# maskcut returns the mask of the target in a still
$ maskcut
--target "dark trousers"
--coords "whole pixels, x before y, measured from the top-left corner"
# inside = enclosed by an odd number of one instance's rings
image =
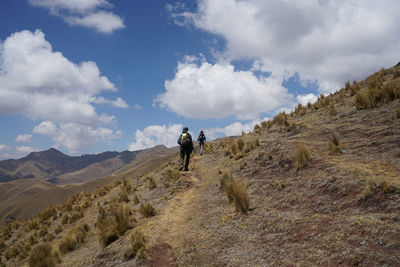
[[[189,151],[181,150],[180,153],[180,170],[184,169],[183,168],[183,167],[184,159],[185,161],[185,166],[185,170],[189,170],[188,169],[190,158],[191,151]],[[186,157],[186,161],[185,159],[185,155]]]

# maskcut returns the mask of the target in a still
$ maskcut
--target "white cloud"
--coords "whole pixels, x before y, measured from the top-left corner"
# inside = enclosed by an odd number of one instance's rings
[[[177,8],[182,8],[182,4],[169,9],[172,19],[179,20],[178,25],[190,22],[197,28],[223,37],[226,42],[226,48],[222,56],[228,60],[252,59],[256,61],[254,68],[271,73],[276,76],[287,77],[298,73],[302,82],[317,82],[320,86],[320,92],[327,92],[342,87],[347,80],[361,79],[382,67],[388,67],[397,63],[400,52],[400,35],[396,34],[400,25],[400,2],[396,0],[379,1],[371,0],[337,1],[324,1],[308,0],[304,1],[290,0],[281,1],[269,0],[198,0],[198,9],[193,14],[185,10],[178,14]]]
[[[110,6],[109,2],[106,0],[83,0],[85,1],[79,0],[29,0],[30,3],[35,6],[44,7],[52,10],[65,9],[69,10],[73,12],[77,12],[82,13],[86,12],[91,11],[99,7],[106,7]]]
[[[140,150],[146,148],[154,147],[154,146],[162,144],[169,147],[177,146],[177,141],[181,132],[182,128],[182,124],[175,124],[171,125],[152,125],[147,127],[142,131],[137,129],[135,135],[136,142],[129,144],[129,150],[131,151]]]
[[[313,104],[314,103],[318,100],[318,96],[315,95],[311,93],[309,94],[303,95],[299,95],[296,97],[298,101],[298,103],[302,104],[303,105],[307,105],[309,103]]]
[[[28,0],[32,5],[49,9],[51,14],[58,16],[64,19],[64,21],[71,25],[78,25],[94,29],[105,34],[109,34],[119,29],[126,28],[121,17],[111,12],[107,12],[100,9],[106,8],[110,8],[113,6],[106,0],[84,0],[86,1],[78,0]]]
[[[222,128],[219,127],[206,129],[204,132],[209,140],[211,140],[219,137],[230,136],[237,136],[242,134],[242,132],[247,133],[248,133],[254,130],[254,125],[259,124],[263,121],[268,121],[268,117],[263,119],[256,119],[246,123],[239,122],[235,122],[229,125]]]
[[[37,149],[33,147],[29,146],[19,146],[15,148],[17,149],[16,150],[17,154],[24,155],[28,154],[32,152],[37,151]]]
[[[39,29],[34,32],[26,31],[18,32],[13,34],[0,44],[0,114],[21,114],[33,119],[48,120],[55,122],[71,122],[91,125],[113,121],[113,117],[105,114],[98,115],[90,102],[93,95],[106,91],[116,91],[115,86],[105,77],[100,75],[100,71],[94,62],[83,62],[78,65],[71,62],[59,52],[53,52],[50,43],[45,40],[44,35]]]
[[[10,149],[10,146],[4,144],[0,144],[0,151],[5,151]]]
[[[70,153],[75,154],[82,151],[87,148],[91,147],[99,141],[102,141],[106,143],[110,143],[114,140],[119,138],[123,135],[121,131],[114,131],[108,128],[100,127],[94,128],[94,127],[82,125],[74,123],[61,123],[57,125],[49,121],[43,121],[33,129],[33,133],[40,134],[50,137],[51,139],[57,143],[53,147],[59,148],[64,147],[68,149]]]
[[[19,134],[15,140],[15,142],[28,143],[29,143],[33,140],[30,139],[32,139],[32,135],[30,134],[21,134],[20,136]]]
[[[119,29],[125,28],[122,18],[110,12],[99,11],[99,12],[88,14],[82,17],[72,16],[66,17],[65,20],[68,24],[73,25],[78,25],[83,26],[94,29],[102,33],[109,34]]]
[[[118,97],[116,100],[111,102],[112,106],[120,108],[128,108],[129,106],[122,98]]]
[[[178,63],[177,71],[174,78],[165,82],[165,86],[166,92],[157,96],[155,102],[160,104],[161,107],[166,107],[178,114],[190,118],[204,119],[211,118],[221,118],[233,115],[240,119],[252,119],[257,118],[260,113],[266,112],[270,112],[283,105],[291,103],[292,98],[281,85],[282,81],[271,76],[267,78],[262,76],[257,77],[252,71],[235,71],[234,66],[227,63],[217,63],[213,65],[201,59],[199,61],[195,58],[191,57],[187,57],[184,61]]]
[[[105,98],[101,96],[99,97],[92,97],[91,102],[95,104],[108,104],[118,108],[129,108],[129,105],[120,97],[119,97],[115,100],[112,101],[112,100],[105,99]]]
[[[136,104],[132,107],[136,110],[140,110],[143,109],[141,105],[137,104]]]

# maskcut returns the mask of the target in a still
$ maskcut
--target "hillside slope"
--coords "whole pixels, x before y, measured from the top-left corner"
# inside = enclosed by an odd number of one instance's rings
[[[51,183],[39,178],[23,179],[0,183],[0,224],[11,222],[16,219],[20,220],[30,218],[37,214],[40,211],[52,205],[59,205],[64,203],[69,197],[82,191],[91,192],[95,191],[97,187],[102,187],[113,181],[115,176],[128,172],[134,175],[148,172],[148,168],[153,168],[161,165],[177,152],[176,148],[167,149],[163,146],[156,146],[156,147],[135,152],[135,159],[130,161],[133,152],[124,152],[118,153],[118,156],[98,163],[92,164],[85,168],[75,172],[60,175],[57,183],[65,185],[58,185]],[[107,175],[113,170],[114,174]]]
[[[194,155],[189,172],[177,172],[178,154],[154,168],[150,163],[141,176],[128,169],[114,178],[113,182],[91,194],[77,194],[62,206],[47,210],[33,220],[10,224],[2,229],[4,243],[1,261],[10,264],[26,265],[44,258],[32,247],[44,249],[43,242],[49,242],[47,259],[63,266],[316,266],[400,266],[400,78],[400,67],[387,70],[383,70],[361,82],[350,85],[335,94],[320,98],[316,104],[298,107],[292,114],[279,114],[272,120],[256,126],[254,132],[238,137],[208,143],[203,156]],[[394,98],[390,94],[389,85],[393,88]]]

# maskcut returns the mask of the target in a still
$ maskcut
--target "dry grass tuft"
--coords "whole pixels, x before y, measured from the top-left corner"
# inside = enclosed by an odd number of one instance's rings
[[[335,116],[337,113],[337,111],[336,107],[334,103],[331,103],[330,106],[329,111],[329,115],[331,116]]]
[[[379,195],[379,194],[383,195],[394,192],[398,191],[397,187],[393,185],[389,185],[386,181],[379,181],[376,179],[369,179],[366,184],[365,188],[364,189],[361,193],[357,195],[357,198],[359,202],[364,202],[368,200],[374,196],[375,195]]]
[[[133,201],[135,205],[139,203],[140,201],[138,195],[135,194],[133,197]]]
[[[220,178],[220,184],[219,188],[221,191],[225,190],[225,189],[229,183],[230,184],[232,180],[232,173],[230,169],[227,169],[222,172],[222,176]]]
[[[151,217],[155,215],[155,209],[153,207],[150,202],[146,202],[146,204],[141,203],[139,210],[140,213],[145,217]]]
[[[252,139],[248,139],[245,144],[244,151],[246,153],[254,149],[258,146],[259,146],[259,139],[257,138],[250,138]]]
[[[40,220],[44,221],[52,217],[55,219],[57,218],[57,209],[53,206],[51,206],[40,212],[38,216]]]
[[[132,191],[132,186],[130,180],[128,178],[124,178],[123,181],[123,189],[127,192],[125,193],[130,194]]]
[[[119,236],[124,234],[128,230],[130,226],[129,222],[130,220],[130,209],[123,203],[117,206],[113,206],[109,212],[110,213],[104,212],[99,213],[97,223],[99,243],[104,247],[105,247],[111,243],[118,239]]]
[[[63,253],[74,250],[77,246],[85,241],[88,235],[90,229],[87,223],[81,224],[76,227],[71,231],[64,236],[59,242],[58,246],[60,251]]]
[[[294,158],[295,163],[296,165],[296,169],[298,170],[304,167],[308,164],[308,162],[312,160],[312,157],[310,152],[306,146],[302,143],[300,143],[297,148]]]
[[[249,199],[248,195],[246,191],[246,186],[243,184],[235,180],[232,180],[231,185],[231,193],[233,197],[235,205],[237,211],[240,212],[247,214],[247,213],[249,209]]]
[[[50,267],[57,266],[61,261],[60,255],[58,251],[53,246],[48,243],[44,243],[37,246],[33,249],[32,249],[29,260],[29,266],[32,267]]]
[[[261,134],[261,126],[257,124],[254,126],[254,133],[257,134]]]
[[[331,136],[330,141],[328,145],[328,148],[332,155],[333,154],[341,154],[342,152],[342,148],[340,140],[337,134],[338,133],[333,132]]]
[[[122,203],[120,202],[125,202],[125,203],[129,202],[129,199],[128,194],[124,189],[120,194],[118,201],[118,202]]]
[[[355,96],[355,102],[356,108],[357,110],[370,108],[372,107],[371,102],[368,96],[365,92],[359,91],[358,91]]]
[[[285,112],[281,112],[283,113],[280,113],[274,116],[274,117],[272,121],[273,124],[276,124],[280,126],[289,126],[288,117],[286,113]]]
[[[136,229],[135,230],[131,235],[130,238],[130,246],[126,251],[124,254],[125,259],[128,260],[132,258],[139,259],[145,258],[144,257],[144,252],[146,248],[146,241],[142,232]]]
[[[153,177],[150,177],[149,180],[149,190],[151,190],[157,187],[156,183]]]
[[[174,169],[169,169],[164,173],[164,177],[168,180],[170,180],[175,181],[179,179],[180,175],[178,170]]]

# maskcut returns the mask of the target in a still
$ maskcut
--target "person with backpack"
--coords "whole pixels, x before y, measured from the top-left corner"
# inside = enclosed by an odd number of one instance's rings
[[[190,155],[193,150],[193,143],[191,135],[188,132],[188,127],[184,127],[182,133],[178,139],[177,143],[180,145],[180,166],[179,171],[182,171],[184,166],[184,170],[186,171],[190,170],[188,169],[189,165]],[[184,164],[183,166],[184,161],[184,159],[185,161],[185,166]],[[186,160],[185,160],[185,156],[186,156]]]
[[[202,155],[205,141],[206,141],[206,138],[202,130],[201,130],[197,140],[199,142],[200,150],[200,155]]]

